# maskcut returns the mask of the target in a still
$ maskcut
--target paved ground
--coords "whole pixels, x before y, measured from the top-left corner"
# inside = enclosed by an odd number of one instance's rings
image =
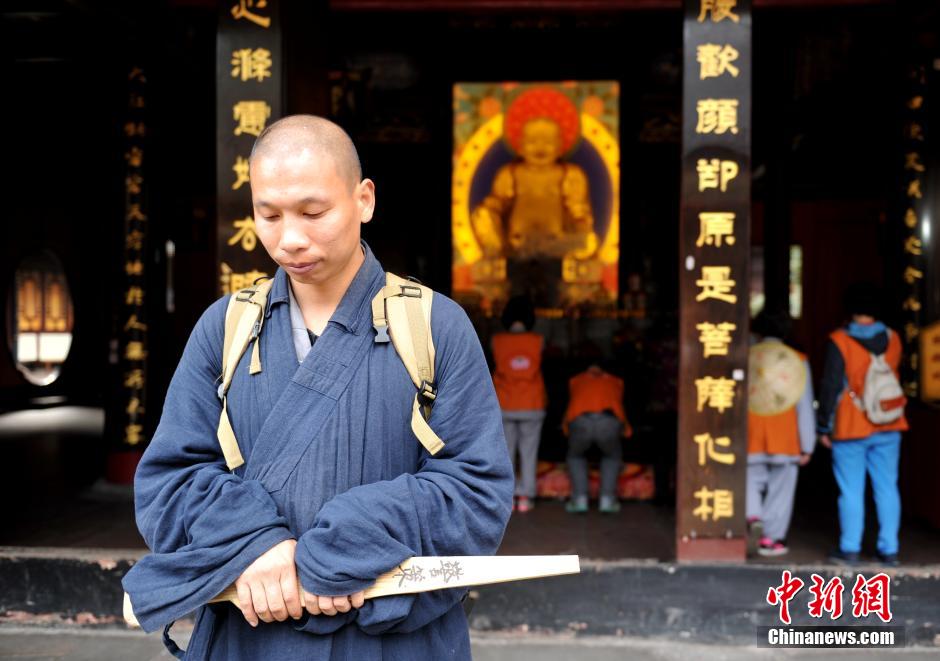
[[[690,658],[705,661],[748,661],[752,659],[790,659],[812,657],[835,661],[853,661],[857,659],[880,659],[889,656],[903,661],[940,660],[940,649],[934,650],[921,648],[893,650],[771,650],[747,647],[708,646],[684,642],[632,640],[598,637],[577,640],[563,637],[540,638],[536,636],[476,636],[472,645],[475,661],[569,661],[573,659],[589,659],[593,661],[685,661]],[[118,630],[60,629],[47,629],[36,627],[0,627],[0,658],[40,660],[99,661],[150,661],[172,659],[163,649],[158,636]]]

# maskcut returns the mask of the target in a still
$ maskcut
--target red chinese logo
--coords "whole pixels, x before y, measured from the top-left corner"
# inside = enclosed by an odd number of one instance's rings
[[[884,623],[889,623],[893,618],[890,602],[890,578],[884,573],[880,573],[867,580],[863,574],[858,574],[852,590],[852,615],[856,618],[863,618],[876,614]],[[827,581],[820,575],[813,573],[811,577],[812,585],[808,588],[811,595],[808,605],[808,614],[814,618],[822,618],[824,613],[829,613],[832,620],[838,620],[843,615],[843,594],[846,586],[840,577],[833,577]],[[780,585],[768,589],[766,603],[779,608],[779,620],[786,625],[792,624],[788,603],[798,594],[805,584],[800,578],[794,577],[789,570],[783,570]]]
[[[880,573],[866,580],[864,575],[859,574],[852,590],[853,617],[865,617],[875,613],[884,623],[890,622],[893,617],[890,608],[890,579],[886,574]]]
[[[781,586],[769,588],[766,599],[767,603],[771,605],[779,605],[779,617],[782,622],[786,624],[790,624],[791,620],[789,612],[789,602],[802,588],[804,584],[803,580],[792,576],[789,570],[782,571],[782,577]]]
[[[821,577],[814,573],[811,578],[813,584],[809,589],[814,598],[807,604],[810,616],[821,619],[823,612],[830,612],[830,619],[839,619],[843,611],[843,601],[842,597],[844,588],[841,578],[835,577],[827,582]]]

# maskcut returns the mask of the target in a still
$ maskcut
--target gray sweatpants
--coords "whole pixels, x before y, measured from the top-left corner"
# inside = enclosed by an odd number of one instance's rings
[[[791,519],[795,492],[799,470],[798,464],[794,462],[779,463],[765,462],[748,462],[747,473],[746,516],[750,518],[755,517],[763,521],[763,535],[775,541],[786,538]]]
[[[502,417],[505,436],[514,471],[518,470],[515,492],[517,496],[532,498],[536,497],[536,476],[538,451],[543,423],[545,415],[544,411],[503,411]],[[518,451],[518,462],[516,457]]]
[[[609,413],[585,413],[570,421],[567,462],[572,484],[572,498],[587,497],[589,492],[588,466],[585,454],[592,445],[596,445],[602,453],[600,495],[612,498],[616,497],[617,481],[621,470],[622,458],[621,438],[623,426],[619,419]]]

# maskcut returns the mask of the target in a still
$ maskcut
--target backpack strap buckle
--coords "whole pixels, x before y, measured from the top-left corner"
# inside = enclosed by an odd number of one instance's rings
[[[374,339],[374,343],[390,343],[390,337],[388,333],[388,326],[384,324],[375,324],[374,328],[376,332],[376,336]]]
[[[418,390],[418,398],[421,405],[427,407],[431,407],[436,399],[437,390],[435,385],[423,379]]]

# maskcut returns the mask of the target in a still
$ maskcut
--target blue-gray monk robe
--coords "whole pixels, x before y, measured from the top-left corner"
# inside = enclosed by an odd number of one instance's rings
[[[365,260],[321,335],[298,366],[291,330],[288,281],[284,270],[277,270],[268,300],[260,343],[262,373],[249,375],[250,350],[242,357],[228,394],[228,412],[246,464],[231,473],[226,468],[216,434],[222,404],[217,398],[227,298],[220,299],[205,312],[193,331],[167,393],[162,419],[136,473],[135,488],[137,524],[152,553],[141,559],[123,579],[139,622],[149,632],[196,609],[197,617],[186,659],[470,659],[469,635],[459,589],[373,599],[346,614],[313,616],[251,627],[233,604],[203,605],[235,581],[255,559],[282,540],[297,539],[296,562],[301,583],[311,594],[346,595],[368,587],[376,578],[410,556],[493,554],[499,546],[510,511],[513,485],[498,403],[478,338],[466,314],[453,300],[436,293],[430,322],[436,349],[437,398],[428,423],[447,445],[432,458],[409,429],[415,388],[391,343],[375,343],[370,303],[385,281],[384,270],[363,241]]]

